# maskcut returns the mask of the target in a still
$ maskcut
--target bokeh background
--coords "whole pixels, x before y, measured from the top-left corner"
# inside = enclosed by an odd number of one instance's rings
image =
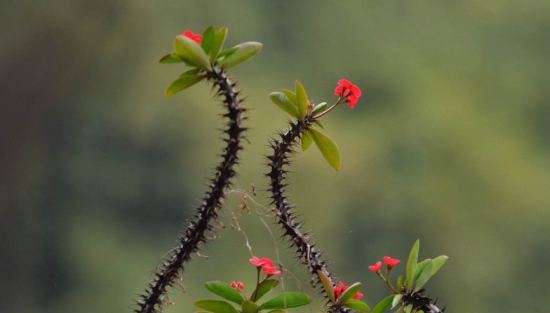
[[[334,101],[333,91],[339,78],[347,78],[364,91],[354,111],[343,106],[323,119],[327,133],[339,144],[344,164],[338,173],[329,167],[315,148],[296,155],[290,195],[337,274],[346,284],[363,281],[365,300],[372,306],[388,294],[386,288],[366,267],[387,255],[405,260],[415,239],[421,238],[421,259],[446,254],[451,259],[426,287],[453,312],[539,312],[550,306],[548,279],[550,275],[550,1],[511,2],[493,1],[326,1],[139,1],[117,0],[43,2],[20,0],[3,2],[0,12],[0,296],[3,312],[129,312],[161,256],[173,247],[184,220],[191,217],[223,145],[219,138],[223,111],[206,83],[166,99],[163,91],[184,69],[182,65],[158,65],[159,58],[172,50],[172,38],[186,29],[201,33],[208,25],[229,26],[228,47],[245,41],[261,41],[265,47],[254,59],[230,71],[247,97],[249,139],[234,187],[250,193],[250,183],[260,190],[266,189],[264,154],[269,154],[268,139],[287,127],[287,116],[268,100],[267,93],[292,87],[295,79],[301,80],[314,102]],[[193,300],[206,296],[204,282],[215,279],[244,281],[249,292],[256,272],[247,261],[251,254],[242,233],[229,228],[231,211],[237,212],[240,198],[236,193],[230,195],[222,221],[227,227],[203,251],[209,260],[196,258],[183,277],[186,294],[176,287],[164,312],[191,312]],[[270,234],[257,215],[267,210],[248,201],[253,212],[238,219],[256,256],[278,259],[285,265],[284,290],[302,289],[314,296],[304,269],[295,262],[284,244],[274,245],[280,233]],[[322,303],[295,312],[319,312]],[[268,204],[265,192],[253,198],[260,204]],[[404,273],[404,264],[394,271]]]

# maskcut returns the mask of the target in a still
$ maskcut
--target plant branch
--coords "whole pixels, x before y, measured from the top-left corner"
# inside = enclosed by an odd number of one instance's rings
[[[218,95],[223,98],[222,104],[229,110],[223,116],[230,119],[224,132],[229,136],[224,140],[227,144],[223,151],[221,163],[216,167],[216,171],[207,191],[203,197],[201,203],[197,209],[193,220],[189,222],[186,230],[178,239],[179,243],[174,252],[155,273],[153,281],[149,283],[147,288],[138,303],[139,307],[135,312],[140,313],[152,313],[162,311],[162,305],[165,299],[168,286],[172,286],[184,268],[184,263],[191,259],[192,254],[197,253],[200,245],[206,241],[205,232],[213,230],[212,220],[217,218],[217,210],[221,208],[221,201],[224,197],[224,189],[230,186],[230,179],[235,176],[234,165],[238,163],[238,152],[244,148],[240,145],[245,129],[242,125],[244,109],[240,107],[241,101],[238,97],[238,92],[234,90],[235,85],[230,80],[224,70],[214,67],[212,71],[205,74],[218,90]]]
[[[299,230],[303,227],[303,222],[296,222],[296,215],[292,212],[291,205],[286,201],[287,197],[284,194],[286,185],[284,181],[287,179],[286,173],[288,172],[282,167],[290,163],[289,158],[293,153],[298,140],[309,127],[313,123],[314,119],[311,115],[307,115],[303,120],[296,123],[291,123],[291,128],[284,133],[280,134],[279,140],[273,141],[271,145],[273,149],[273,154],[267,157],[269,161],[268,165],[272,170],[265,175],[270,178],[270,187],[272,202],[275,206],[275,213],[278,223],[282,228],[284,235],[290,239],[289,242],[295,249],[302,263],[308,267],[309,274],[317,276],[317,283],[321,284],[317,271],[324,273],[327,277],[331,278],[332,274],[327,270],[326,261],[320,261],[321,252],[315,250],[316,243],[312,243],[312,239],[307,232],[303,233]],[[334,304],[330,307],[332,312],[347,312],[350,310],[338,304]],[[321,286],[321,293],[329,300],[328,296]]]

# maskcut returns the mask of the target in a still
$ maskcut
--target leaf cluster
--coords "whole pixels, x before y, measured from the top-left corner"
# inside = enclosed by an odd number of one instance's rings
[[[419,247],[420,243],[418,239],[413,246],[410,252],[406,268],[406,278],[403,283],[403,275],[400,275],[397,280],[397,289],[400,293],[389,296],[376,305],[372,312],[373,313],[382,313],[391,305],[392,309],[398,305],[402,304],[402,300],[405,293],[410,292],[419,292],[431,277],[438,272],[448,259],[448,256],[442,255],[432,259],[426,259],[418,263]],[[402,306],[394,313],[399,313],[403,312],[408,313],[414,312],[414,307],[410,304],[406,306]]]
[[[249,60],[259,52],[263,45],[257,42],[246,42],[224,50],[223,46],[227,37],[228,30],[226,26],[216,30],[215,26],[210,26],[204,31],[200,45],[193,40],[182,35],[177,36],[174,40],[174,52],[167,54],[160,59],[160,63],[170,64],[171,63],[183,63],[188,66],[195,68],[181,74],[179,78],[173,81],[167,89],[165,93],[166,97],[171,96],[194,85],[208,77],[208,73],[212,71],[214,67],[226,69],[234,67]]]
[[[325,292],[328,296],[330,301],[335,305],[339,305],[347,308],[361,312],[366,312],[371,311],[369,307],[366,303],[362,301],[357,299],[353,299],[353,296],[362,289],[362,284],[359,282],[354,283],[337,298],[335,291],[334,284],[330,278],[326,274],[319,270],[318,269],[317,273],[320,279]]]
[[[315,105],[309,101],[304,86],[298,81],[295,82],[295,92],[287,89],[284,89],[279,92],[273,92],[268,95],[274,104],[293,117],[301,121],[307,118],[311,119],[312,123],[324,129],[324,125],[317,119],[312,119],[315,115],[324,111],[328,108],[325,102]],[[340,170],[341,162],[340,151],[334,140],[322,132],[317,130],[312,125],[302,133],[301,142],[302,151],[306,151],[313,142],[318,147],[326,161],[336,170]]]
[[[282,313],[287,309],[306,305],[314,301],[311,297],[305,294],[297,292],[285,292],[280,294],[261,304],[257,303],[264,295],[278,285],[279,281],[275,279],[265,279],[257,285],[250,298],[246,299],[241,293],[233,288],[228,283],[220,281],[211,281],[206,283],[206,288],[213,293],[223,298],[232,302],[235,306],[226,301],[211,299],[204,299],[194,302],[194,305],[209,312],[218,313],[256,313],[265,310],[269,310],[268,313]]]

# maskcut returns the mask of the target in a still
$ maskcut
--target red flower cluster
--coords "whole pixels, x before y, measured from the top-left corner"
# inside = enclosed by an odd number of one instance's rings
[[[387,266],[389,270],[400,263],[400,260],[398,259],[392,259],[392,258],[388,256],[384,256],[383,259]]]
[[[361,91],[358,87],[347,80],[343,79],[342,79],[338,81],[338,85],[335,89],[335,95],[336,95],[340,97],[345,97],[348,104],[350,108],[354,108],[355,104],[357,103],[358,99],[361,95]]]
[[[242,291],[244,288],[244,284],[241,282],[235,283],[234,280],[231,284],[231,287],[238,291]]]
[[[284,274],[280,271],[276,269],[272,261],[268,258],[263,258],[259,259],[259,258],[255,256],[249,260],[253,265],[259,268],[261,267],[266,275],[270,276],[273,275],[280,275]]]
[[[350,286],[346,286],[341,282],[339,282],[337,287],[334,288],[335,296],[337,298],[339,298],[341,294],[343,294],[349,287]],[[351,298],[355,299],[359,299],[363,297],[363,294],[359,292],[358,292]]]
[[[376,263],[375,264],[375,265],[368,266],[369,270],[370,270],[376,273],[377,272],[379,272],[381,268],[382,264],[380,261]]]
[[[189,30],[185,30],[184,33],[180,34],[183,36],[191,39],[197,43],[199,45],[201,45],[202,37],[202,35],[200,34],[195,34],[191,31]]]

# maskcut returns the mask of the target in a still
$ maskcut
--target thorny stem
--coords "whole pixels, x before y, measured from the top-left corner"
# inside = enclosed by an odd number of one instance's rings
[[[286,175],[287,171],[282,168],[290,163],[289,157],[293,152],[293,148],[297,143],[297,139],[301,137],[304,131],[308,129],[314,121],[314,117],[308,115],[301,121],[295,123],[291,123],[291,128],[283,134],[281,134],[279,140],[273,141],[271,145],[273,149],[273,154],[267,157],[269,161],[270,172],[266,174],[270,179],[270,187],[272,202],[275,206],[274,212],[278,223],[282,228],[284,236],[288,237],[290,243],[296,250],[296,252],[304,265],[308,267],[310,275],[317,275],[317,283],[320,284],[320,278],[318,272],[321,272],[331,279],[332,275],[327,269],[326,262],[320,260],[321,253],[315,249],[315,244],[307,232],[303,233],[299,230],[303,227],[303,222],[297,222],[291,206],[286,200],[288,198],[283,194],[287,185],[284,181],[287,179]],[[338,304],[333,304],[329,310],[333,312],[348,312],[350,310]],[[321,287],[321,292],[325,294],[325,298],[329,299],[325,290]]]
[[[153,313],[162,311],[162,306],[166,300],[167,287],[174,283],[184,269],[184,263],[190,260],[192,255],[198,253],[200,245],[206,241],[205,231],[213,231],[213,226],[209,223],[217,218],[217,210],[221,208],[221,201],[224,197],[224,189],[230,186],[230,179],[235,176],[234,165],[238,163],[238,152],[243,149],[240,142],[244,138],[243,133],[246,129],[242,125],[244,109],[240,107],[240,100],[234,88],[235,84],[231,82],[224,70],[213,67],[211,72],[205,74],[212,83],[214,87],[218,87],[218,95],[224,98],[222,102],[229,112],[222,115],[229,119],[228,127],[224,132],[229,136],[224,140],[227,144],[223,151],[221,164],[216,167],[215,177],[211,180],[210,187],[203,197],[200,205],[196,210],[194,220],[190,222],[183,235],[178,238],[179,243],[171,257],[158,269],[154,275],[153,281],[148,284],[145,294],[141,295],[141,300],[137,301],[139,308],[134,312],[141,313]]]

